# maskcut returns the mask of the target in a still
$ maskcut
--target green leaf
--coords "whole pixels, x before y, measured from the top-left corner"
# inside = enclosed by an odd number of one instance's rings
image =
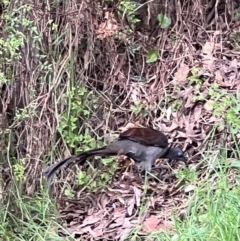
[[[72,190],[66,189],[64,192],[64,194],[68,197],[69,197],[73,198],[74,196],[74,194],[70,191]]]
[[[89,178],[88,177],[86,173],[87,172],[81,171],[78,173],[78,184],[81,185],[87,182]]]
[[[161,13],[157,15],[157,19],[159,22],[160,27],[165,29],[166,28],[170,26],[171,24],[171,18],[167,17],[167,15]]]
[[[152,63],[157,61],[158,57],[158,52],[155,50],[150,50],[147,54],[146,59],[146,63]]]
[[[84,117],[85,116],[86,116],[90,114],[90,111],[86,110],[83,110]]]
[[[102,163],[106,166],[108,164],[113,162],[113,158],[104,158],[103,160],[102,158]]]
[[[240,161],[239,160],[237,161],[232,162],[230,166],[234,168],[240,168]]]

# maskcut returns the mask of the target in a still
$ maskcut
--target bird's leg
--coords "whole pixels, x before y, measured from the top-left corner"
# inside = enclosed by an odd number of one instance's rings
[[[141,172],[144,168],[144,163],[142,162],[137,162],[135,161],[134,169],[135,169],[138,175],[137,176],[139,179],[142,184],[143,182],[143,181],[142,177]]]
[[[144,165],[145,171],[150,172],[151,172],[152,168],[152,160],[146,160],[144,163]]]

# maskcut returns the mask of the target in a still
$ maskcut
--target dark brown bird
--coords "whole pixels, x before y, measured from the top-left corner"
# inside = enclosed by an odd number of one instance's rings
[[[171,149],[168,145],[168,140],[166,136],[161,132],[150,128],[131,128],[121,133],[115,141],[104,147],[80,153],[63,160],[46,168],[44,172],[47,178],[48,184],[50,185],[54,175],[57,170],[62,166],[67,163],[71,163],[75,161],[81,163],[85,161],[89,157],[94,155],[103,156],[124,155],[131,158],[135,161],[135,164],[138,168],[142,163],[145,169],[145,170],[151,172],[152,166],[156,159],[161,158],[165,158],[177,160],[180,160],[186,163],[187,161],[181,148],[177,147]]]

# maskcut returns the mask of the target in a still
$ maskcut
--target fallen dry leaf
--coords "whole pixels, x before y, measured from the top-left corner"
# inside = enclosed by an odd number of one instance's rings
[[[181,96],[183,99],[185,103],[184,102],[184,107],[187,108],[192,107],[194,104],[193,98],[194,96],[194,89],[191,85],[190,87],[188,87],[182,91],[181,92]]]
[[[187,193],[193,191],[196,187],[197,186],[191,184],[186,187],[185,188],[184,192]]]
[[[210,112],[214,109],[214,107],[215,101],[211,100],[208,100],[204,105],[204,109]]]
[[[222,83],[223,82],[223,78],[222,74],[220,70],[216,70],[214,74],[215,75],[215,79],[217,83]]]
[[[214,67],[214,63],[216,59],[217,58],[213,57],[213,52],[215,45],[215,43],[213,42],[208,41],[208,43],[207,41],[203,47],[202,52],[202,58],[203,66],[204,66],[206,70],[204,71],[209,70],[211,74],[212,72]]]
[[[122,132],[127,131],[129,129],[133,128],[138,127],[138,125],[133,123],[129,123],[131,122],[127,123],[128,124],[123,127],[121,127],[118,129]]]
[[[149,233],[154,231],[165,230],[165,231],[168,230],[172,229],[173,225],[173,222],[164,220],[161,218],[157,216],[151,215],[150,217],[145,220],[142,226],[142,228],[141,230],[146,233]]]
[[[128,215],[131,216],[132,216],[135,203],[135,202],[134,198],[132,198],[127,201],[126,202]]]
[[[133,188],[135,194],[136,204],[139,208],[140,205],[141,197],[141,190],[139,189],[135,186]]]
[[[79,226],[82,227],[87,226],[88,225],[93,224],[100,221],[101,219],[101,217],[96,217],[88,216],[90,217],[86,217],[83,221],[83,223]]]
[[[215,44],[214,42],[207,41],[204,45],[202,49],[202,53],[205,55],[210,55],[214,52],[213,51]]]
[[[99,25],[96,31],[97,37],[97,38],[101,39],[105,39],[105,38],[113,36],[117,31],[118,27],[117,22],[115,18],[113,13],[109,13],[108,11],[108,14],[105,14],[105,17],[103,22],[99,24]]]
[[[159,223],[161,222],[161,219],[159,217],[151,215],[150,217],[145,220],[142,226],[142,231],[147,232],[149,232],[156,231]]]
[[[123,222],[122,227],[128,229],[136,226],[138,222],[139,221],[135,220],[133,222],[132,218],[125,218]]]
[[[187,83],[187,78],[190,70],[188,65],[184,64],[184,63],[183,61],[180,65],[180,66],[174,75],[174,78],[172,82],[173,85],[182,85],[186,83]]]

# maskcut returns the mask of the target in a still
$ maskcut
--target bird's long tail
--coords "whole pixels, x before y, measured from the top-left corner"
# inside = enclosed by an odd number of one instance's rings
[[[71,164],[76,161],[76,163],[84,163],[88,157],[95,155],[101,155],[99,156],[110,155],[114,155],[118,154],[114,151],[109,151],[106,146],[104,147],[80,153],[69,157],[65,159],[46,168],[43,172],[46,176],[47,177],[48,187],[50,187],[53,177],[56,171],[58,171],[63,165],[68,164],[67,167]]]

